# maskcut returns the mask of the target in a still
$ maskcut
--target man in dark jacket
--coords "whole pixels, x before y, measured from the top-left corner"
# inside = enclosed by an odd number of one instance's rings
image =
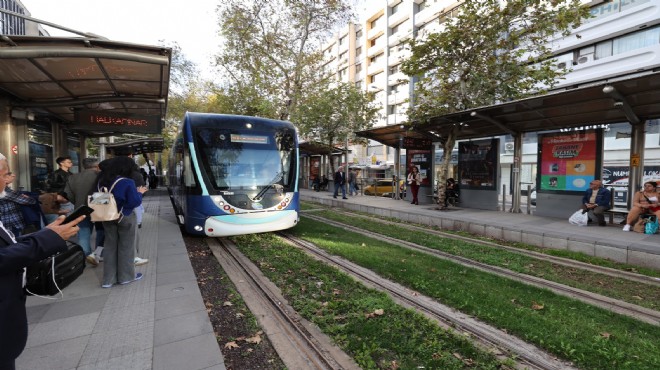
[[[73,203],[76,209],[81,206],[87,205],[87,196],[96,190],[96,186],[99,168],[99,161],[95,158],[83,158],[83,171],[69,176],[64,191],[68,196],[69,201]],[[93,227],[94,226],[89,218],[84,220],[78,225],[80,229],[78,236],[78,243],[82,248],[86,256],[87,262],[94,266],[98,265],[97,255],[92,252],[90,241]]]
[[[70,170],[73,165],[73,163],[70,156],[56,158],[56,163],[58,164],[59,168],[50,175],[48,179],[48,187],[47,192],[52,193],[56,193],[62,196],[68,200],[68,196],[64,191],[65,186],[69,176],[71,175]],[[65,202],[60,205],[60,209],[68,213],[74,209],[73,203],[69,202]]]
[[[611,200],[611,194],[609,190],[603,187],[601,180],[594,180],[590,182],[590,187],[586,190],[582,200],[582,206],[583,212],[591,212],[590,219],[595,218],[599,226],[605,226],[607,225],[604,218],[604,212],[611,208],[610,202]]]
[[[343,199],[347,199],[346,194],[345,188],[346,178],[343,167],[339,167],[337,171],[334,175],[334,192],[333,197],[337,199],[339,189],[341,189],[342,197]]]
[[[76,234],[78,227],[75,225],[85,217],[82,216],[76,220],[65,225],[61,225],[64,217],[60,218],[40,231],[24,236],[16,238],[0,223],[0,370],[15,370],[15,359],[22,353],[27,341],[28,329],[25,305],[26,299],[23,287],[24,268],[52,255],[66,250],[67,246],[65,240]],[[0,190],[0,198],[5,196],[4,188],[6,184],[4,175],[8,172],[8,163],[4,155],[0,154]]]

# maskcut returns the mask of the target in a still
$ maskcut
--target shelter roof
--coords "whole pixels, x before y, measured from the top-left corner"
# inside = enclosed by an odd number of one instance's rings
[[[304,153],[311,155],[321,155],[340,154],[344,153],[344,149],[340,148],[336,148],[320,142],[312,141],[307,142],[299,142],[299,150]]]
[[[52,115],[67,123],[75,122],[75,111],[89,110],[126,115],[157,116],[160,121],[165,119],[170,78],[171,48],[148,46],[84,37],[65,38],[60,37],[0,36],[0,90],[9,96],[12,106],[27,108],[35,113]]]
[[[395,124],[397,125],[392,125],[377,127],[372,129],[356,132],[357,136],[363,137],[377,141],[391,147],[399,148],[402,138],[423,139],[429,139],[433,141],[440,141],[440,137],[428,131],[407,125]]]
[[[424,123],[418,122],[401,129],[391,126],[380,127],[369,130],[358,132],[358,136],[370,138],[389,146],[398,147],[396,135],[416,133],[424,133],[438,137],[445,137],[454,125],[459,125],[458,139],[469,139],[519,133],[544,131],[621,122],[633,122],[636,117],[642,121],[660,117],[660,72],[654,71],[643,75],[619,77],[553,92],[543,95],[464,111],[435,117]]]
[[[115,151],[119,149],[124,151],[129,150],[135,155],[139,155],[147,153],[159,153],[163,151],[164,147],[164,138],[149,138],[147,139],[138,139],[116,143],[110,144],[106,144],[106,150],[114,154]]]

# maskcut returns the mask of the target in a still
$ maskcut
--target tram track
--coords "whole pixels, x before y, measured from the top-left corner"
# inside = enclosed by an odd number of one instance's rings
[[[298,315],[286,302],[275,285],[270,282],[253,263],[238,250],[233,242],[226,238],[209,238],[205,241],[213,254],[236,287],[248,307],[255,315],[288,369],[316,369],[320,370],[337,369],[360,369],[349,356],[332,344],[328,338],[311,324]]]
[[[660,312],[619,300],[604,296],[540,278],[499,267],[486,264],[463,257],[450,254],[410,242],[390,237],[315,215],[306,213],[301,216],[364,235],[368,237],[394,244],[416,251],[421,252],[468,267],[491,273],[533,286],[550,290],[557,294],[575,299],[592,305],[654,325],[660,326]]]
[[[576,369],[569,363],[559,359],[539,348],[501,330],[473,318],[450,307],[444,305],[428,297],[419,294],[405,287],[381,277],[372,271],[339,257],[331,255],[312,243],[300,239],[284,232],[277,234],[290,244],[303,250],[317,259],[341,270],[366,285],[384,292],[391,296],[397,303],[417,310],[447,329],[453,329],[468,334],[478,347],[492,353],[501,359],[507,358],[514,360],[518,369]]]
[[[405,224],[408,229],[438,236],[444,238],[463,241],[471,243],[495,248],[530,257],[547,261],[559,265],[583,270],[601,274],[616,278],[620,278],[633,281],[660,287],[660,278],[640,274],[587,263],[566,258],[554,256],[538,252],[521,249],[483,240],[427,228],[417,226],[410,224]],[[396,225],[400,227],[401,223],[399,223],[349,212],[342,210],[333,209],[333,212],[340,213],[354,217],[358,217],[363,219],[380,223],[384,225]]]

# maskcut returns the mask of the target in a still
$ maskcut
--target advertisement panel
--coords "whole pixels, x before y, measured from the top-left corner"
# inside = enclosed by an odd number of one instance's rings
[[[584,131],[580,132],[558,133],[539,135],[539,153],[538,190],[547,191],[583,192],[588,188],[591,181],[596,178],[596,174],[600,172],[599,160],[601,153],[602,136],[599,131]]]
[[[419,170],[420,174],[422,178],[422,186],[426,186],[430,185],[431,163],[432,150],[418,150],[408,149],[406,157],[406,171],[405,176],[407,176],[412,166],[417,166]]]
[[[499,139],[490,139],[466,142],[459,142],[459,149],[458,165],[460,188],[465,189],[490,190],[496,190],[497,178],[497,168],[499,168],[499,149]]]

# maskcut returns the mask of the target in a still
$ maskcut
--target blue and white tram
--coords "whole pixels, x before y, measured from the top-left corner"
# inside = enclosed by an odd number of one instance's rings
[[[295,226],[299,219],[298,170],[298,143],[295,127],[289,122],[245,116],[187,112],[172,149],[169,162],[169,193],[179,222],[189,234],[203,235],[220,237],[282,230]]]

